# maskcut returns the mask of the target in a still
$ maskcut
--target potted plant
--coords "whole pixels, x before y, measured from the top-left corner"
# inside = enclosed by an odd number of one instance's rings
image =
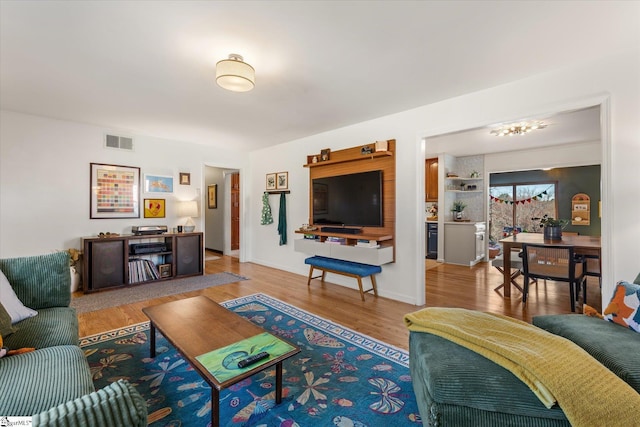
[[[531,218],[534,220],[538,220],[541,228],[543,228],[544,238],[546,240],[561,240],[562,236],[562,230],[569,222],[569,220],[563,219],[554,219],[546,214],[540,218]]]
[[[454,220],[461,220],[462,218],[462,213],[464,209],[467,205],[462,201],[458,200],[456,200],[453,205],[452,212],[454,212]]]

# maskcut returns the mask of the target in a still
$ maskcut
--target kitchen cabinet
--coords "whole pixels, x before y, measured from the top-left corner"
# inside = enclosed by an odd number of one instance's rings
[[[445,262],[448,263],[472,266],[483,260],[485,253],[485,240],[486,226],[485,222],[465,223],[448,222],[444,224],[445,254]]]
[[[438,158],[432,158],[426,159],[425,168],[425,202],[438,202]]]

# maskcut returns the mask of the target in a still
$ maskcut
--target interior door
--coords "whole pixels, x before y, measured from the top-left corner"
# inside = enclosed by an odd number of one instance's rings
[[[231,250],[238,250],[240,246],[240,225],[239,227],[240,219],[240,173],[233,173],[231,177],[231,246]]]

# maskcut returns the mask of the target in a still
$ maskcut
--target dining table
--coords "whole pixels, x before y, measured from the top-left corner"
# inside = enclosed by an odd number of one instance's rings
[[[562,235],[561,239],[555,240],[545,239],[543,233],[523,233],[516,233],[504,238],[499,241],[503,247],[503,261],[505,266],[511,265],[511,256],[519,256],[512,254],[512,250],[522,248],[523,244],[562,245],[573,246],[576,254],[586,255],[599,258],[601,257],[601,236],[573,235]],[[510,297],[511,293],[511,272],[509,268],[504,268],[503,276],[504,292],[504,297]]]

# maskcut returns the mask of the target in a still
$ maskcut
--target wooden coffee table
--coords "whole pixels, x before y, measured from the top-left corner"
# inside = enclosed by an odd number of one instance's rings
[[[198,296],[190,298],[174,301],[142,309],[150,320],[150,354],[152,358],[156,356],[156,329],[174,346],[211,387],[211,423],[213,427],[219,427],[219,395],[220,391],[274,365],[276,366],[276,404],[282,403],[282,361],[300,352],[299,348],[293,345],[293,350],[265,363],[257,363],[256,367],[220,383],[196,358],[196,357],[241,341],[267,331],[204,296]]]

